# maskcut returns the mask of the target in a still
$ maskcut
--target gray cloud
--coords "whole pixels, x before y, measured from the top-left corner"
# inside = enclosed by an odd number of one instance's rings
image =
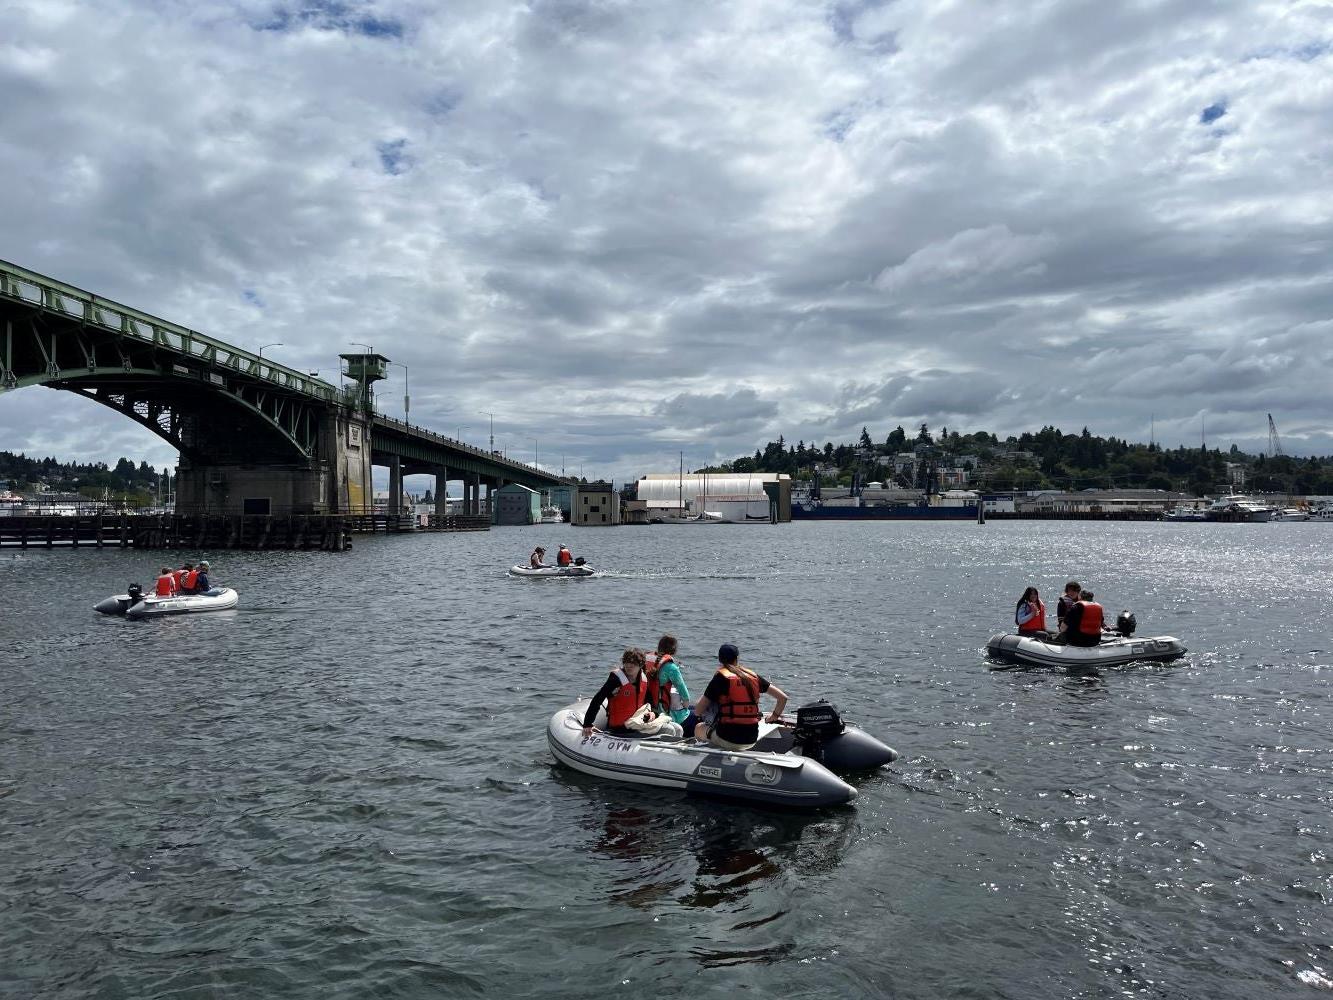
[[[990,9],[983,24],[968,7],[915,0],[813,7],[544,2],[514,5],[210,0],[188,6],[86,0],[13,6],[0,47],[0,257],[249,347],[280,341],[282,361],[328,375],[350,342],[365,342],[409,366],[413,420],[482,441],[494,415],[497,437],[621,479],[672,466],[683,449],[695,464],[749,453],[769,438],[843,440],[922,422],[1009,433],[1051,424],[1128,437],[1192,443],[1206,419],[1210,440],[1261,448],[1272,411],[1290,451],[1328,452],[1333,423],[1326,389],[1333,301],[1333,210],[1326,199],[1333,32],[1315,5],[1262,0],[1180,0],[1137,6],[1074,1]],[[0,447],[114,461],[120,451],[166,465],[172,454],[145,432],[65,393],[32,389],[0,396]],[[401,408],[401,368],[380,394],[389,413]]]

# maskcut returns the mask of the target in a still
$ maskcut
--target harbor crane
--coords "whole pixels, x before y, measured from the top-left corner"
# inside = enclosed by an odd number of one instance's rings
[[[1277,429],[1271,413],[1268,414],[1269,443],[1268,452],[1271,459],[1284,455],[1281,445]]]

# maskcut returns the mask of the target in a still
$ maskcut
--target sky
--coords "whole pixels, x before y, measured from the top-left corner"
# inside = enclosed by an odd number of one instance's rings
[[[1288,454],[1333,454],[1333,6],[1321,0],[896,0],[868,3],[531,0],[525,3],[416,0],[0,0],[0,258],[220,338],[337,381],[337,355],[363,343],[401,363],[380,387],[380,408],[401,417],[406,375],[412,422],[485,444],[552,469],[621,480],[748,455],[769,440],[853,442],[864,426],[880,442],[897,426],[1015,434],[1047,425],[1140,441],[1265,451],[1271,412]],[[0,395],[0,449],[71,460],[175,464],[174,450],[135,424],[73,394],[34,387]]]

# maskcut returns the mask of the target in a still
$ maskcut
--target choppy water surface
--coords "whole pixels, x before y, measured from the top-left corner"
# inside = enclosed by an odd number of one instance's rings
[[[358,539],[354,553],[208,553],[216,579],[241,590],[239,610],[147,624],[98,617],[91,604],[134,579],[150,584],[160,554],[107,551],[0,553],[0,995],[47,997],[327,997],[582,996],[619,988],[644,997],[768,989],[776,997],[1257,997],[1324,996],[1333,986],[1330,706],[1333,672],[1333,525],[801,524],[781,526],[497,529],[487,534]],[[615,786],[555,768],[545,746],[544,723],[558,705],[595,689],[625,644],[650,645],[663,629],[680,636],[687,680],[699,694],[722,640],[800,701],[824,695],[904,754],[896,766],[861,781],[856,807],[799,817]],[[981,650],[1030,581],[1053,601],[1072,574],[1112,609],[1133,608],[1143,634],[1178,634],[1192,651],[1180,665],[1118,668],[1097,679],[984,668]],[[586,581],[517,581],[503,572],[538,543],[565,541],[608,573]]]

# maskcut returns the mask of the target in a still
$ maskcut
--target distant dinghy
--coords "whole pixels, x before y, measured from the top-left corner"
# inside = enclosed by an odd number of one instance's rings
[[[132,585],[126,594],[111,596],[95,605],[94,610],[105,615],[121,615],[132,620],[175,615],[227,610],[236,607],[239,597],[235,590],[225,587],[212,588],[207,593],[161,597],[143,594],[138,585]]]

